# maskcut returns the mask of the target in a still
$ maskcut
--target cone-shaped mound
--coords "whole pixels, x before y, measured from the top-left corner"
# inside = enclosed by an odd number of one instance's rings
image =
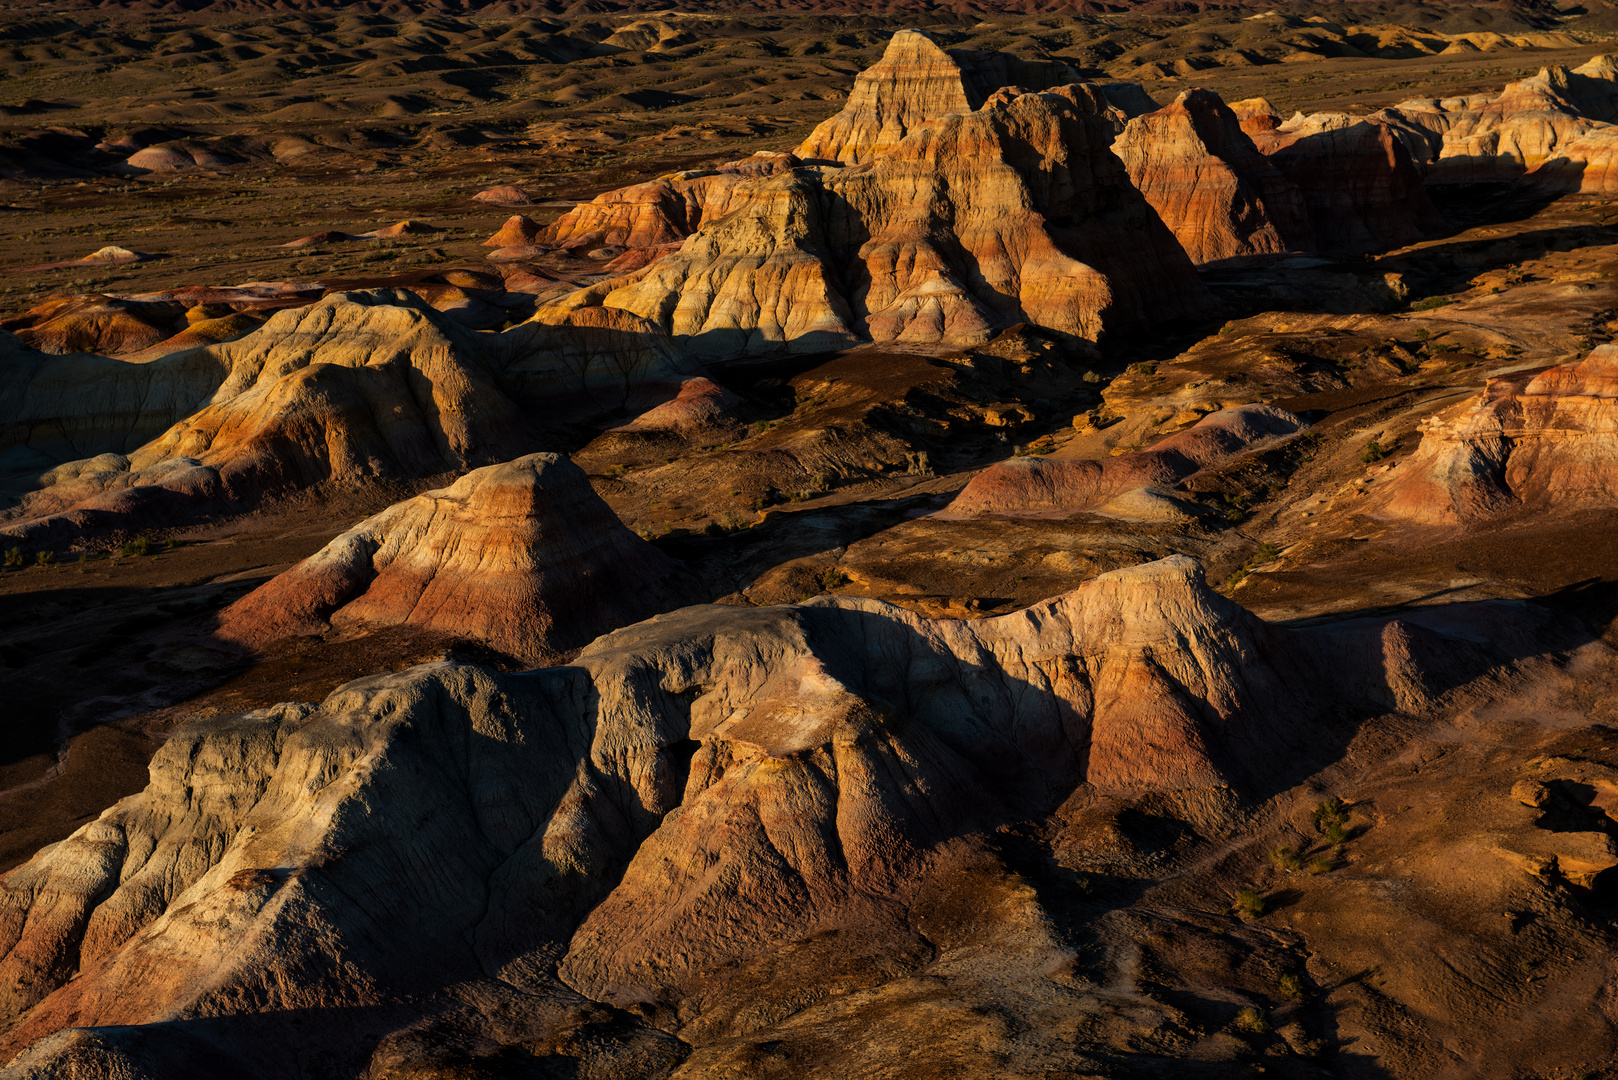
[[[535,454],[470,472],[448,488],[425,493],[387,509],[341,535],[317,553],[224,610],[217,636],[242,644],[261,645],[282,637],[358,623],[413,626],[480,640],[514,657],[537,658],[585,642],[607,629],[637,620],[667,601],[673,562],[627,529],[593,491],[583,471],[559,454]]]

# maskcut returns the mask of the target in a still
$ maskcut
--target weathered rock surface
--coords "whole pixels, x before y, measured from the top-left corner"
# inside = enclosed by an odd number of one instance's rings
[[[1208,589],[1195,562],[1178,558],[1105,575],[1027,612],[974,622],[929,621],[874,601],[831,600],[785,609],[690,608],[605,636],[567,666],[511,676],[445,662],[348,684],[322,703],[205,720],[177,732],[152,762],[152,785],[0,880],[0,1009],[14,1020],[0,1049],[18,1076],[48,1075],[78,1060],[89,1075],[152,1076],[200,1060],[231,1060],[241,1076],[276,1076],[313,1053],[339,1074],[381,1068],[398,1077],[473,1039],[531,1056],[583,1056],[559,1033],[598,1012],[597,1055],[653,1037],[614,1007],[666,1018],[665,1070],[688,1052],[715,1053],[827,998],[804,992],[804,962],[854,989],[901,980],[927,962],[934,987],[960,986],[950,966],[977,957],[979,1003],[996,965],[1056,1006],[1097,990],[1091,983],[1036,974],[1063,956],[1027,901],[961,922],[944,905],[972,881],[962,861],[974,835],[1051,811],[1080,790],[1229,800],[1230,788],[1268,790],[1308,771],[1327,727],[1346,710],[1431,712],[1439,690],[1488,668],[1493,653],[1410,619],[1273,629]],[[1490,625],[1502,655],[1540,627],[1516,605]],[[823,960],[811,943],[827,935],[871,958],[864,968]],[[909,1040],[871,1053],[876,1068],[914,1060]],[[460,1042],[434,1043],[430,1017],[451,1010]],[[920,1023],[937,992],[894,1007]],[[1001,932],[1038,947],[1013,950]]]
[[[644,409],[672,395],[692,367],[674,355],[655,328],[623,312],[585,312],[550,325],[527,325],[500,335],[477,335],[438,313],[412,292],[383,290],[333,295],[311,306],[280,312],[255,331],[233,341],[165,356],[147,365],[91,358],[35,359],[10,428],[31,451],[69,441],[78,448],[113,435],[96,426],[130,413],[122,398],[179,412],[186,417],[140,447],[61,465],[40,478],[44,488],[27,496],[2,530],[13,537],[44,537],[91,527],[160,524],[229,507],[236,513],[265,498],[322,485],[354,485],[382,478],[428,477],[510,459],[530,449],[538,431],[630,405]],[[43,419],[85,416],[67,432]],[[524,411],[529,405],[543,408],[540,418]]]
[[[1301,192],[1317,242],[1323,250],[1339,253],[1379,251],[1413,242],[1442,229],[1442,222],[1424,188],[1421,176],[1404,143],[1388,124],[1343,113],[1301,114],[1266,131],[1260,130],[1267,122],[1253,111],[1243,123],[1257,146]]]
[[[1301,193],[1255,146],[1232,111],[1212,92],[1193,88],[1181,94],[1170,106],[1131,119],[1112,148],[1124,163],[1131,179],[1195,263],[1201,264],[1244,255],[1312,250],[1316,243]]]
[[[789,171],[802,163],[794,155],[768,151],[712,169],[678,172],[653,181],[603,193],[590,202],[579,204],[537,235],[544,243],[569,251],[582,252],[603,247],[622,247],[637,252],[665,254],[698,229],[706,217],[720,216],[726,211],[731,191],[744,179]],[[634,257],[627,255],[608,266],[620,273],[630,268],[619,264]],[[509,244],[532,243],[532,237],[525,240],[508,239]],[[636,268],[651,260],[643,254]]]
[[[1059,62],[1026,62],[1006,54],[943,50],[926,32],[903,29],[893,36],[880,62],[859,74],[843,110],[819,125],[794,152],[803,161],[861,164],[891,149],[924,122],[949,114],[976,111],[1002,86],[1037,91],[1082,80],[1077,71]]]
[[[1471,524],[1520,506],[1541,510],[1615,505],[1618,494],[1618,345],[1600,346],[1579,362],[1533,371],[1517,372],[1489,379],[1480,398],[1425,421],[1417,452],[1402,464],[1375,505],[1390,516],[1432,524]]]
[[[533,660],[582,644],[608,630],[638,620],[669,604],[672,561],[628,530],[592,490],[584,473],[560,454],[536,454],[470,472],[445,489],[423,493],[362,522],[301,563],[244,597],[220,614],[219,638],[256,647],[283,637],[357,624],[410,625],[482,641],[510,655]]]
[[[724,215],[711,218],[676,251],[636,273],[593,285],[541,309],[535,319],[546,322],[590,306],[626,310],[653,322],[701,357],[730,357],[779,351],[816,351],[858,341],[975,344],[1016,323],[1030,323],[1071,338],[1094,341],[1110,330],[1204,314],[1210,305],[1189,261],[1107,148],[1112,138],[1106,99],[1094,86],[1072,86],[1041,94],[1004,93],[979,112],[951,114],[922,125],[890,150],[855,168],[804,168],[735,185]]]
[[[1245,405],[1208,414],[1188,429],[1160,441],[1149,450],[1136,451],[1101,461],[1049,459],[1035,456],[1015,458],[995,464],[974,477],[939,516],[956,517],[984,514],[1044,516],[1108,509],[1108,504],[1134,491],[1136,502],[1166,501],[1150,489],[1173,484],[1202,470],[1228,461],[1238,455],[1300,432],[1305,425],[1295,415],[1268,405]],[[1117,507],[1120,516],[1132,516],[1131,506]],[[1134,514],[1151,507],[1136,507]]]
[[[1539,178],[1559,190],[1580,190],[1581,185],[1568,183],[1579,175],[1569,163],[1588,161],[1610,123],[1618,117],[1618,82],[1611,58],[1599,55],[1580,68],[1550,67],[1529,78],[1507,84],[1500,93],[1402,102],[1375,115],[1402,133],[1416,160],[1425,166],[1428,183],[1510,182],[1544,169]],[[1571,146],[1593,139],[1594,145],[1586,143],[1569,154]]]

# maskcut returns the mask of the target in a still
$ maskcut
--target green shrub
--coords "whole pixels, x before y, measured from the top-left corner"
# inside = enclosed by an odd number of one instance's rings
[[[147,537],[141,536],[122,544],[121,553],[125,556],[145,556],[151,553],[151,542]]]
[[[1283,845],[1270,850],[1269,856],[1271,863],[1279,870],[1286,872],[1293,872],[1302,868],[1302,862],[1290,847]]]
[[[1385,450],[1378,441],[1373,439],[1367,445],[1360,457],[1363,464],[1370,464],[1383,459],[1387,455]]]
[[[1325,826],[1322,831],[1323,839],[1334,848],[1343,845],[1349,838],[1346,828],[1342,823],[1334,821]]]
[[[1234,1026],[1239,1030],[1255,1034],[1267,1033],[1270,1029],[1270,1024],[1261,1011],[1253,1007],[1245,1007],[1239,1010],[1234,1021]]]
[[[1304,988],[1302,980],[1298,975],[1289,973],[1281,976],[1279,980],[1279,991],[1282,996],[1289,999],[1301,999],[1304,995]]]
[[[1311,859],[1307,865],[1308,872],[1312,875],[1317,875],[1329,872],[1337,868],[1334,858],[1324,856]]]
[[[47,567],[55,563],[55,556],[53,552],[43,550],[36,553],[36,564],[41,567]]]
[[[1237,892],[1233,905],[1234,909],[1239,913],[1246,916],[1258,917],[1263,915],[1266,907],[1264,897],[1257,891],[1253,889],[1244,889]]]
[[[4,556],[4,561],[6,566],[12,568],[19,568],[26,564],[23,553],[19,547],[13,547],[6,550]]]
[[[1438,309],[1448,305],[1453,301],[1451,296],[1432,296],[1412,304],[1410,310],[1420,312]]]

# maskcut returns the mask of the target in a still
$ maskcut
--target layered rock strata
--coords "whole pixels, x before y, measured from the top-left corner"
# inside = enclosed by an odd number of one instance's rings
[[[1507,84],[1500,94],[1479,94],[1443,99],[1418,99],[1402,102],[1375,115],[1401,134],[1431,183],[1510,182],[1549,167],[1545,180],[1566,186],[1570,161],[1588,160],[1589,145],[1569,155],[1571,145],[1599,137],[1618,116],[1618,73],[1610,57],[1598,56],[1580,68],[1550,67],[1529,78]]]
[[[956,517],[986,514],[1047,516],[1109,509],[1109,504],[1130,492],[1169,487],[1196,473],[1300,432],[1306,426],[1298,417],[1271,405],[1249,404],[1210,413],[1193,426],[1158,442],[1149,450],[1131,452],[1105,460],[1063,460],[1033,456],[1008,459],[989,467],[972,479],[939,516]]]
[[[1489,379],[1481,396],[1470,404],[1425,420],[1419,449],[1401,464],[1372,505],[1386,515],[1429,524],[1450,525],[1476,523],[1508,510],[1527,507],[1538,510],[1610,507],[1618,503],[1618,345],[1602,345],[1580,361],[1537,371],[1517,372]]]
[[[1444,227],[1423,185],[1421,175],[1403,141],[1389,124],[1343,113],[1300,114],[1285,122],[1273,122],[1254,110],[1241,122],[1257,146],[1300,191],[1317,242],[1322,250],[1344,254],[1378,251],[1407,244],[1440,231]]]
[[[672,561],[628,530],[594,492],[582,470],[558,454],[537,454],[472,471],[445,489],[427,492],[371,517],[222,612],[217,637],[256,647],[286,636],[360,624],[407,625],[484,642],[510,655],[533,660],[588,641],[606,630],[635,621],[668,604]]]
[[[1082,81],[1077,71],[1059,62],[1029,62],[1007,54],[943,50],[926,32],[902,29],[892,37],[880,61],[858,75],[843,110],[820,124],[794,152],[803,161],[862,164],[893,148],[923,123],[948,114],[976,111],[1002,86],[1036,91]]]
[[[1124,163],[1131,179],[1195,263],[1201,264],[1244,255],[1313,250],[1316,241],[1301,193],[1253,143],[1236,116],[1214,93],[1196,88],[1182,93],[1170,106],[1131,119],[1112,148]]]
[[[1205,314],[1210,303],[1188,259],[1108,149],[1112,136],[1105,97],[1090,85],[1036,94],[1003,93],[978,112],[951,114],[928,122],[867,164],[852,168],[804,168],[739,184],[730,192],[727,213],[707,221],[678,251],[635,273],[593,285],[540,310],[535,321],[552,321],[585,308],[621,309],[650,320],[699,356],[722,358],[789,350],[813,352],[859,341],[973,344],[1015,323],[1030,323],[1070,338],[1094,341],[1110,330]]]
[[[1431,608],[1399,620],[1274,629],[1208,589],[1196,563],[1179,558],[1108,574],[1025,612],[973,622],[931,621],[875,601],[837,599],[777,609],[690,608],[605,636],[567,666],[511,676],[446,662],[348,684],[322,703],[205,720],[176,732],[154,759],[150,786],[0,880],[0,1014],[13,1020],[0,1047],[16,1075],[41,1076],[72,1066],[93,1075],[153,1076],[208,1060],[248,1077],[278,1075],[315,1053],[334,1074],[415,1075],[464,1042],[434,1042],[430,1016],[453,1012],[459,1035],[524,1055],[600,1069],[652,1038],[662,1068],[737,1035],[766,1040],[772,1023],[805,1007],[794,955],[832,975],[809,944],[828,934],[861,950],[889,981],[914,970],[916,920],[928,929],[940,959],[1001,956],[997,933],[1045,942],[1032,915],[956,933],[933,914],[963,882],[961,852],[1002,823],[1046,815],[1081,788],[1228,802],[1232,790],[1286,786],[1312,767],[1328,725],[1345,710],[1431,712],[1437,685],[1455,685],[1495,662],[1487,649],[1450,642]],[[1519,604],[1494,616],[1478,608],[1503,655],[1544,626]],[[602,1026],[589,1052],[564,1036],[594,1010]],[[1008,964],[1020,981],[1052,956],[1040,947]],[[634,1015],[659,1016],[680,1038],[650,1032]],[[784,982],[760,977],[763,962],[777,964]],[[1082,981],[1052,994],[1092,993]]]
[[[83,449],[110,435],[95,425],[155,407],[184,417],[158,436],[125,453],[109,451],[48,469],[0,531],[15,540],[48,541],[90,528],[159,526],[222,510],[245,511],[261,499],[328,484],[355,485],[383,478],[432,477],[519,456],[549,426],[584,420],[618,408],[645,409],[673,395],[693,367],[673,353],[656,328],[624,312],[584,311],[549,324],[524,325],[500,335],[479,335],[450,322],[409,291],[335,294],[311,306],[279,312],[257,330],[234,341],[173,354],[147,364],[122,363],[93,356],[31,359],[8,424],[20,451],[68,444]]]

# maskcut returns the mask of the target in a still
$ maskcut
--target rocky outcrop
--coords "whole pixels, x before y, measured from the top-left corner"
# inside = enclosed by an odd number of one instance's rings
[[[1577,181],[1586,162],[1607,157],[1601,148],[1608,125],[1618,118],[1618,72],[1610,57],[1598,56],[1579,68],[1550,67],[1529,78],[1507,84],[1499,94],[1478,94],[1442,99],[1414,99],[1375,114],[1401,134],[1430,183],[1512,182],[1531,174],[1555,190],[1581,190]],[[1590,190],[1604,190],[1596,178]]]
[[[501,228],[484,241],[483,245],[498,248],[531,245],[543,230],[537,223],[524,215],[518,214],[508,218]]]
[[[989,514],[1016,516],[1047,516],[1089,511],[1134,516],[1143,501],[1169,502],[1161,491],[1204,469],[1223,464],[1237,456],[1298,433],[1306,425],[1294,415],[1271,406],[1253,404],[1210,413],[1193,426],[1159,442],[1149,450],[1131,452],[1102,461],[1020,457],[997,463],[975,476],[940,515],[945,518]],[[1117,505],[1133,493],[1140,493],[1127,505]]]
[[[1420,446],[1397,470],[1373,505],[1388,516],[1430,524],[1472,524],[1516,508],[1549,509],[1610,507],[1618,503],[1618,345],[1601,345],[1581,361],[1537,371],[1516,372],[1488,380],[1482,395],[1475,402],[1425,420]]]
[[[1272,628],[1208,589],[1195,562],[1179,558],[1104,575],[1023,613],[975,621],[927,620],[878,602],[835,598],[793,608],[689,607],[601,638],[568,666],[509,676],[446,662],[343,686],[322,703],[205,720],[177,731],[153,760],[151,785],[0,880],[0,1009],[12,1019],[0,1051],[19,1075],[47,1075],[74,1060],[94,1063],[95,1075],[157,1076],[198,1060],[229,1060],[243,1077],[275,1076],[315,1053],[334,1074],[399,1070],[435,1050],[429,1018],[453,1007],[461,1038],[508,1045],[523,1056],[603,1054],[654,1037],[633,1015],[677,1016],[687,1048],[758,1031],[805,1007],[802,978],[760,979],[755,964],[788,959],[823,936],[882,958],[880,982],[904,977],[918,919],[945,958],[999,956],[994,918],[973,931],[928,914],[962,889],[961,848],[1005,823],[1048,814],[1079,790],[1228,800],[1232,791],[1287,787],[1319,756],[1325,726],[1354,711],[1431,711],[1437,691],[1486,669],[1494,653],[1446,639],[1431,608],[1399,620]],[[1519,605],[1492,619],[1485,604],[1474,613],[1503,655],[1543,626]],[[595,1050],[566,1049],[560,1032],[598,1021]],[[1094,993],[1077,979],[1051,993]],[[660,1066],[686,1052],[667,1040]],[[1013,967],[1051,962],[1049,948]]]
[[[1170,105],[1130,120],[1112,148],[1127,168],[1130,178],[1195,263],[1201,264],[1244,255],[1313,250],[1314,236],[1300,191],[1254,145],[1231,110],[1212,92],[1196,89],[1184,92]]]
[[[763,151],[752,157],[710,169],[679,172],[645,183],[605,192],[588,203],[580,203],[536,236],[543,243],[571,252],[616,247],[639,251],[670,250],[698,229],[706,217],[721,216],[727,209],[729,196],[738,183],[750,177],[769,176],[797,167],[800,163],[794,155]],[[528,240],[507,239],[510,244],[532,243]],[[615,262],[612,269],[624,270]],[[508,235],[504,229],[496,238]]]
[[[627,311],[653,322],[699,356],[721,358],[788,350],[815,351],[860,341],[967,344],[985,341],[999,329],[1026,322],[1070,338],[1095,341],[1108,331],[1206,313],[1209,301],[1183,251],[1134,187],[1109,147],[1112,137],[1106,100],[1093,86],[1074,86],[1039,94],[1005,93],[978,112],[952,114],[925,124],[871,163],[853,168],[804,168],[735,185],[723,216],[712,217],[676,251],[637,273],[592,285],[540,310],[535,320],[552,321],[591,306]]]
[[[257,647],[283,637],[360,624],[406,625],[480,641],[530,662],[586,642],[608,630],[635,621],[668,604],[673,562],[629,531],[595,493],[583,471],[558,454],[537,454],[472,471],[445,489],[427,492],[371,517],[220,613],[219,639]]]
[[[44,444],[35,415],[116,417],[129,409],[107,396],[138,395],[143,408],[168,405],[186,417],[127,454],[110,452],[51,469],[0,530],[14,539],[43,540],[93,527],[152,527],[222,510],[240,512],[263,499],[320,486],[342,486],[455,472],[524,454],[545,428],[584,420],[626,406],[644,409],[672,395],[692,368],[672,352],[655,328],[625,313],[597,311],[495,335],[477,335],[436,312],[411,291],[339,293],[307,307],[279,312],[257,330],[231,342],[168,355],[150,364],[125,364],[93,357],[35,361],[12,428],[32,448]],[[88,371],[98,379],[89,386],[67,383]],[[74,430],[76,444],[89,443],[95,432]]]
[[[1257,146],[1301,192],[1317,243],[1324,250],[1342,254],[1378,251],[1407,244],[1442,230],[1442,224],[1404,143],[1388,124],[1342,113],[1301,114],[1266,131],[1254,132],[1266,123],[1253,111],[1243,123]]]
[[[1037,91],[1082,80],[1077,71],[1059,62],[1027,62],[1006,54],[943,50],[926,32],[903,29],[893,36],[880,62],[859,74],[843,110],[820,124],[794,152],[803,161],[861,164],[891,149],[922,124],[947,114],[970,112],[982,107],[994,92],[1005,86]]]

